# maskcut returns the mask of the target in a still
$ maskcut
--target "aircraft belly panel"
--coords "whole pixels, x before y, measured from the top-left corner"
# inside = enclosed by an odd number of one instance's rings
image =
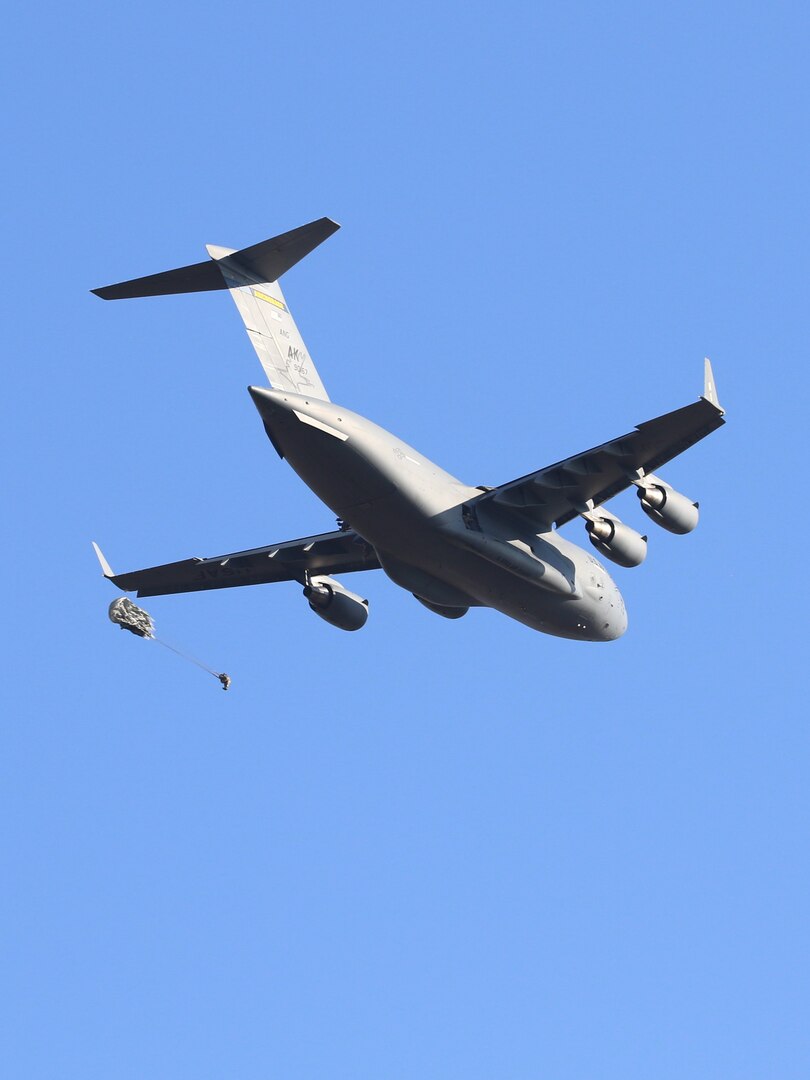
[[[341,439],[325,429],[326,425],[314,426],[312,422],[301,422],[295,414],[286,414],[272,424],[272,436],[280,451],[299,476],[334,512],[342,517],[355,506],[369,505],[394,490],[394,484],[356,453],[350,438]],[[269,435],[271,427],[266,421]]]
[[[344,521],[388,561],[394,580],[412,592],[430,591],[434,599],[443,593],[479,606],[492,607],[530,627],[552,635],[592,641],[611,640],[623,633],[627,621],[616,586],[602,589],[590,569],[592,557],[554,532],[536,534],[509,508],[482,507],[480,512],[464,513],[480,491],[461,483],[385,430],[336,405],[278,391],[250,389],[271,439],[302,479]]]
[[[549,588],[538,566],[534,581],[529,578],[531,567],[522,576],[483,557],[479,552],[459,545],[457,538],[450,538],[448,529],[404,513],[405,505],[393,495],[352,515],[351,525],[376,549],[384,571],[398,584],[412,592],[419,593],[419,574],[426,575],[440,585],[428,598],[447,603],[447,594],[441,599],[441,585],[455,593],[455,602],[460,603],[459,597],[469,598],[471,605],[491,607],[534,629],[548,634],[580,640],[604,641],[620,636],[626,626],[623,602],[608,576],[599,577],[603,587],[592,593],[594,586],[586,561],[599,565],[591,556],[558,537],[536,543],[537,548],[549,562],[556,556],[559,566],[569,565],[567,570],[574,587],[566,592]]]

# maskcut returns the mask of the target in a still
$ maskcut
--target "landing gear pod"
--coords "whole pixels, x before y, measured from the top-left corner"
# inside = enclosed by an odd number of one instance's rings
[[[468,613],[470,607],[452,607],[435,603],[418,595],[419,594],[413,593],[414,598],[427,609],[436,614],[450,620],[456,620],[461,618]]]
[[[308,577],[303,591],[311,609],[322,619],[332,625],[346,631],[354,631],[364,627],[368,617],[368,601],[345,589],[337,580],[324,576]]]

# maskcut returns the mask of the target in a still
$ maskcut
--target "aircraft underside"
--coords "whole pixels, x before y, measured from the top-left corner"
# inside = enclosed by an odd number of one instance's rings
[[[122,590],[147,596],[287,581],[299,582],[312,611],[343,630],[359,630],[368,618],[368,602],[332,576],[378,569],[436,613],[453,620],[475,606],[488,606],[540,632],[578,640],[609,641],[626,631],[627,619],[622,596],[601,561],[557,532],[571,521],[581,520],[592,549],[625,569],[640,566],[647,554],[647,538],[607,509],[606,504],[622,491],[635,488],[643,513],[658,527],[676,535],[691,532],[698,523],[698,506],[654,472],[725,423],[708,359],[704,365],[704,393],[697,401],[641,424],[621,436],[496,487],[474,487],[461,482],[390,433],[361,416],[332,403],[302,339],[279,284],[280,277],[340,227],[326,217],[242,250],[208,246],[209,260],[95,290],[104,300],[226,289],[234,301],[270,385],[248,388],[273,446],[339,519],[338,530],[209,558],[189,558],[116,576],[97,548],[104,575]]]
[[[381,566],[391,580],[449,617],[471,606],[491,607],[540,632],[579,640],[604,641],[620,637],[627,625],[623,600],[605,569],[593,556],[551,531],[540,536],[510,511],[470,513],[464,496],[475,498],[482,492],[458,481],[391,434],[350,411],[330,403],[314,402],[297,395],[255,389],[251,391],[273,445],[325,504],[374,548]]]

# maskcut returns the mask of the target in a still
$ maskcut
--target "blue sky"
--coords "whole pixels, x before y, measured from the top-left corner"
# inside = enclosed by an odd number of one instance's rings
[[[804,5],[370,4],[88,5],[18,9],[4,28],[5,371],[5,666],[0,789],[1,1042],[7,1075],[40,1078],[352,1078],[796,1078],[808,1075],[808,786],[805,463],[808,341],[808,28]],[[332,517],[271,449],[245,388],[262,374],[229,298],[210,294],[104,305],[89,288],[201,259],[205,242],[242,247],[327,213],[344,228],[284,279],[285,293],[332,398],[376,419],[469,483],[497,484],[602,441],[699,396],[704,354],[711,355],[728,425],[666,469],[665,477],[702,504],[699,530],[683,539],[653,529],[646,565],[614,574],[629,606],[629,634],[609,646],[555,641],[482,610],[454,624],[434,617],[378,573],[355,580],[372,605],[364,632],[345,636],[313,617],[293,584],[150,601],[162,635],[234,676],[232,691],[161,649],[117,632],[105,619],[113,591],[99,576],[88,541],[98,539],[116,570],[248,547],[331,528]],[[632,524],[646,523],[629,494],[613,505]]]

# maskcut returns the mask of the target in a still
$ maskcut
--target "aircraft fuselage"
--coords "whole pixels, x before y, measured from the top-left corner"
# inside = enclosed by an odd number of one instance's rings
[[[536,630],[559,637],[595,641],[615,640],[627,630],[627,619],[622,596],[602,564],[591,554],[552,531],[535,534],[524,518],[504,507],[477,512],[469,505],[483,490],[463,483],[390,433],[360,415],[332,403],[281,390],[253,387],[249,389],[273,445],[314,493],[376,550],[381,565],[392,581],[449,614],[473,605],[493,608]]]

